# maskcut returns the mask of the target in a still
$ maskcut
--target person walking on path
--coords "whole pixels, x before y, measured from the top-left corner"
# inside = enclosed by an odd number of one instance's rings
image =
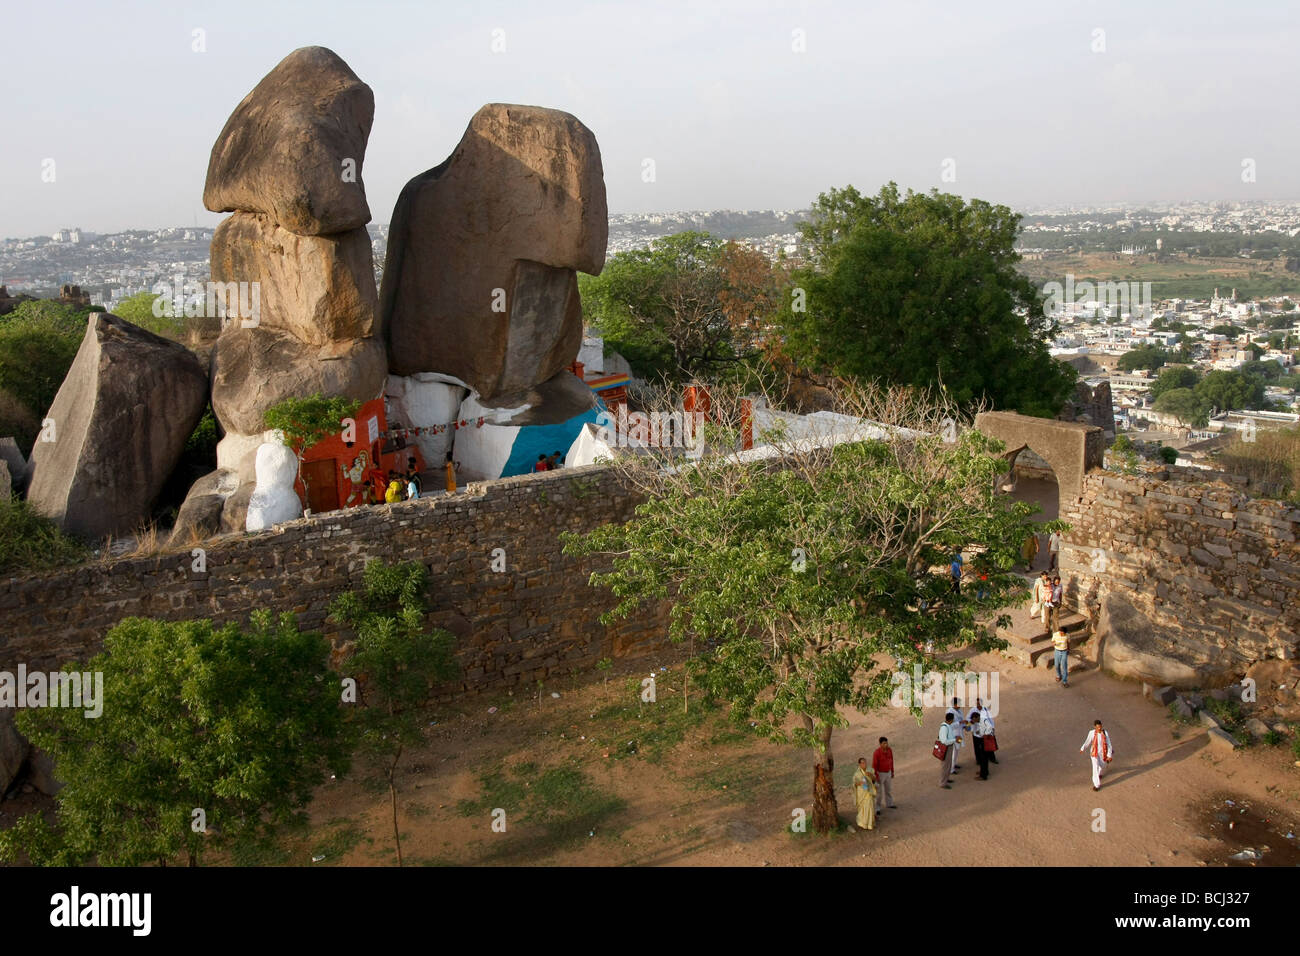
[[[886,806],[891,809],[896,808],[892,792],[892,783],[894,779],[894,756],[887,738],[882,736],[879,740],[879,747],[873,752],[872,763],[872,768],[875,774],[877,785],[876,811],[880,814]]]
[[[1026,568],[1026,572],[1032,571],[1033,564],[1040,549],[1037,534],[1031,533],[1022,544],[1021,551],[1021,556],[1025,560]]]
[[[1063,587],[1059,576],[1052,578],[1050,589],[1050,612],[1048,626],[1051,631],[1059,630],[1059,619],[1063,598]]]
[[[1098,718],[1094,723],[1094,729],[1090,731],[1079,752],[1089,752],[1092,768],[1092,785],[1094,791],[1099,791],[1101,783],[1101,779],[1106,764],[1110,763],[1113,757],[1113,750],[1108,733],[1103,728],[1102,721]]]
[[[1044,625],[1048,625],[1049,613],[1048,605],[1051,595],[1051,584],[1048,574],[1045,570],[1034,583],[1033,594],[1033,603],[1031,607],[1031,617],[1038,617]]]
[[[1062,546],[1063,536],[1059,530],[1054,530],[1050,535],[1048,541],[1049,563],[1048,570],[1054,572],[1059,570],[1059,554]]]
[[[952,700],[952,705],[945,714],[953,716],[953,728],[956,740],[952,772],[957,773],[960,769],[960,751],[965,745],[965,733],[970,729],[959,706],[959,699],[955,696]]]
[[[1068,661],[1069,639],[1064,631],[1058,629],[1053,634],[1054,666],[1056,673],[1056,680],[1064,687],[1068,687]]]
[[[952,586],[952,592],[959,595],[961,583],[963,567],[963,557],[961,552],[955,552],[952,562],[950,570]]]
[[[857,813],[856,822],[859,829],[874,830],[876,808],[877,790],[873,777],[874,772],[868,765],[865,757],[860,757],[853,779],[855,799]]]
[[[938,742],[947,747],[941,760],[941,775],[939,784],[940,788],[951,789],[950,777],[953,771],[953,762],[956,751],[956,735],[953,728],[953,714],[949,711],[945,716],[945,722],[940,725],[938,733]]]

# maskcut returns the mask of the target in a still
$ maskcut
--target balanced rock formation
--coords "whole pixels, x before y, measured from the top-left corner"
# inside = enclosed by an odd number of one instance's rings
[[[149,517],[151,507],[181,455],[207,404],[207,378],[196,357],[188,349],[107,313],[91,313],[84,339],[49,411],[51,441],[38,438],[30,459],[27,499],[37,509],[56,520],[67,531],[87,537],[129,533]]]
[[[465,382],[487,406],[518,405],[528,391],[554,377],[573,361],[581,344],[582,324],[575,269],[595,274],[603,268],[608,232],[606,198],[599,150],[593,133],[571,114],[539,107],[491,104],[477,111],[454,153],[440,165],[410,180],[395,205],[380,298],[382,323],[388,340],[390,371],[398,377],[433,371]]]
[[[220,283],[256,283],[258,308],[257,327],[287,331],[304,343],[317,345],[372,336],[378,303],[373,274],[370,238],[366,229],[358,228],[332,236],[299,236],[263,215],[239,211],[216,227],[211,243],[210,264],[212,281]]]
[[[364,227],[370,216],[359,171],[373,117],[373,94],[334,52],[315,46],[295,51],[268,74],[234,111],[213,148],[203,200],[209,209],[235,212],[213,232],[210,275],[227,299],[256,304],[255,314],[231,317],[216,340],[211,357],[212,409],[225,434],[218,453],[218,473],[196,484],[186,502],[193,527],[211,527],[216,496],[224,500],[219,524],[226,530],[249,528],[263,520],[251,511],[259,450],[266,442],[264,412],[286,398],[304,398],[317,393],[366,401],[381,395],[387,378],[388,355],[376,329],[377,303],[370,239]]]
[[[306,236],[339,233],[364,226],[371,218],[360,173],[374,113],[374,95],[338,55],[321,46],[298,49],[281,61],[239,104],[226,123],[212,150],[204,192],[204,206],[215,213],[239,210],[263,213],[289,231]]]

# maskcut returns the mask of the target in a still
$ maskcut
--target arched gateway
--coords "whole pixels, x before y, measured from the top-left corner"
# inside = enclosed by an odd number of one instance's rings
[[[983,435],[1003,441],[1006,446],[1005,456],[1010,466],[1020,452],[1029,447],[1049,464],[1056,477],[1059,490],[1060,512],[1064,512],[1066,502],[1081,496],[1083,476],[1094,469],[1103,467],[1104,435],[1100,427],[1056,420],[1030,417],[1013,412],[984,412],[976,417],[975,426]]]

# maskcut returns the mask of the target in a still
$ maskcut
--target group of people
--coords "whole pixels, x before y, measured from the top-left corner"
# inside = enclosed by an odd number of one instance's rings
[[[384,494],[384,502],[391,503],[418,498],[422,489],[422,480],[417,469],[416,458],[408,458],[408,466],[405,472],[400,474],[394,470],[389,470],[387,477],[387,484]]]
[[[383,489],[383,501],[388,504],[419,498],[423,493],[423,481],[417,467],[416,458],[410,457],[406,471],[400,474],[394,470],[389,470],[386,479],[380,478]],[[457,489],[457,481],[456,474],[460,464],[454,461],[452,452],[448,451],[444,465],[445,477],[445,488],[448,493],[454,493]]]
[[[977,767],[977,779],[989,780],[989,764],[998,762],[996,757],[997,745],[994,719],[979,697],[969,713],[963,713],[958,698],[954,697],[951,706],[945,713],[944,722],[940,725],[934,753],[941,761],[940,788],[951,789],[951,775],[960,772],[959,756],[968,736]]]
[[[1033,565],[1040,550],[1038,534],[1030,534],[1025,540],[1021,548],[1021,556],[1025,562],[1025,569],[1028,573],[1033,570]],[[1053,530],[1050,534],[1048,540],[1048,547],[1049,561],[1047,570],[1049,572],[1058,570],[1060,553],[1063,540],[1063,536],[1060,531]]]
[[[951,777],[961,771],[959,758],[968,736],[977,768],[977,780],[989,780],[989,765],[998,763],[996,732],[994,719],[979,697],[968,714],[963,712],[958,698],[953,698],[952,705],[945,713],[934,748],[934,755],[941,760],[939,788],[952,789]],[[857,828],[874,831],[877,818],[886,809],[897,809],[892,789],[896,774],[893,751],[887,737],[882,736],[870,760],[860,756],[853,778]],[[1098,718],[1079,751],[1089,754],[1091,765],[1091,784],[1094,791],[1100,790],[1102,778],[1114,755],[1110,736]]]
[[[539,454],[533,469],[534,472],[542,472],[551,470],[555,470],[562,467],[563,461],[561,454],[558,450],[549,455]]]

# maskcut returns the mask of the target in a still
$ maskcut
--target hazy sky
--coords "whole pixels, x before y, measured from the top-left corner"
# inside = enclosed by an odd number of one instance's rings
[[[388,222],[400,186],[449,155],[477,107],[496,100],[569,110],[590,127],[600,143],[611,212],[804,207],[822,190],[851,183],[870,193],[891,179],[906,187],[941,189],[1017,206],[1073,202],[1300,198],[1300,82],[1300,12],[1295,0],[1064,2],[1049,0],[793,2],[487,2],[157,2],[10,0],[5,5],[0,181],[0,236],[25,236],[75,226],[94,231],[218,222],[201,204],[210,146],[235,105],[287,52],[320,44],[336,51],[374,91],[377,111],[362,174],[375,222]],[[1242,182],[1242,160],[1254,159],[1256,182]],[[645,158],[655,160],[655,182],[641,181]],[[45,159],[55,159],[55,182],[41,181]],[[205,30],[206,52],[193,52],[195,29]],[[504,30],[505,52],[492,51],[493,30]],[[948,159],[956,181],[941,179]],[[807,50],[794,51],[801,29]]]

